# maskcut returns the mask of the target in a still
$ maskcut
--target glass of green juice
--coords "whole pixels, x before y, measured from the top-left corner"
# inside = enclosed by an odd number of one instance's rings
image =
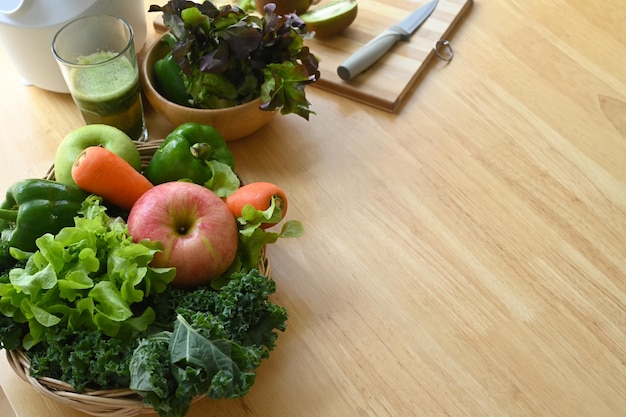
[[[118,17],[109,15],[93,15],[79,18],[70,22],[59,30],[52,41],[52,51],[58,63],[73,100],[79,108],[87,124],[104,124],[116,127],[123,131],[133,140],[142,142],[148,139],[142,104],[137,58],[134,47],[134,35],[132,27],[124,20]]]

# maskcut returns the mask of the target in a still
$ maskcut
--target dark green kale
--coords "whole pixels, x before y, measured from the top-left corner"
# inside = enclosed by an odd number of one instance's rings
[[[126,341],[108,336],[98,330],[80,330],[65,328],[51,334],[41,342],[25,352],[31,361],[30,373],[34,377],[51,377],[68,383],[79,392],[89,389],[109,389],[129,387],[142,395],[146,405],[153,407],[161,417],[181,417],[186,414],[193,399],[201,395],[216,399],[241,397],[248,393],[256,378],[255,370],[274,348],[278,332],[286,329],[287,312],[284,308],[271,302],[268,297],[275,292],[275,282],[256,271],[232,273],[231,279],[219,290],[203,287],[191,291],[171,288],[162,293],[152,295],[143,300],[141,309],[151,307],[155,311],[156,319],[149,329]],[[17,324],[12,318],[0,314],[0,347],[11,349],[22,348],[22,338],[28,333],[28,323]],[[8,273],[0,277],[0,285],[8,280]]]
[[[9,252],[10,244],[8,239],[0,239],[0,271],[3,275],[7,274],[10,269],[16,265],[17,261]]]
[[[274,349],[277,334],[274,330],[284,331],[286,327],[287,313],[284,308],[269,301],[269,296],[276,291],[275,282],[260,274],[257,269],[247,272],[237,272],[232,274],[228,283],[217,292],[209,287],[200,287],[192,291],[173,288],[151,298],[151,306],[156,314],[155,323],[159,323],[163,330],[172,330],[178,314],[190,322],[198,320],[194,313],[200,313],[215,317],[223,328],[224,332],[224,337],[248,346],[255,346],[263,350],[263,357],[267,357],[270,351]]]
[[[229,282],[217,295],[213,312],[224,324],[225,330],[229,335],[231,339],[247,346],[255,346],[260,349],[264,348],[262,352],[262,357],[267,357],[270,351],[274,349],[277,333],[272,330],[284,331],[286,327],[287,314],[284,308],[268,301],[268,297],[276,291],[275,282],[263,276],[256,269],[248,273],[234,273]]]
[[[28,326],[26,325],[14,322],[11,317],[7,317],[0,313],[0,349],[12,350],[20,348],[22,345],[22,340],[24,336],[28,331]]]
[[[28,332],[28,324],[15,322],[12,317],[5,316],[3,312],[2,301],[0,301],[0,349],[14,350],[22,347],[22,339]],[[9,272],[14,267],[23,267],[26,262],[22,260],[18,261],[10,255],[9,250],[10,246],[6,240],[0,240],[0,294],[2,294],[2,286],[9,283]]]
[[[253,372],[274,348],[277,335],[275,330],[284,331],[286,327],[287,313],[285,309],[269,301],[268,297],[275,292],[275,283],[255,270],[233,274],[229,282],[218,291],[208,288],[201,288],[191,291],[173,289],[153,297],[153,307],[157,317],[154,323],[171,323],[170,327],[142,341],[131,359],[131,389],[138,391],[144,396],[145,403],[154,407],[161,417],[180,417],[185,414],[194,397],[202,394],[215,399],[240,397],[248,393],[257,375]]]
[[[138,339],[134,339],[129,342],[109,337],[98,331],[74,331],[67,329],[63,329],[26,352],[31,362],[30,374],[34,377],[50,377],[69,383],[77,392],[82,392],[85,388],[100,389],[111,389],[128,387],[130,382],[130,375],[129,364],[134,350],[138,343]]]
[[[178,383],[174,376],[171,365],[169,349],[171,332],[162,332],[142,340],[136,349],[130,363],[130,371],[133,376],[130,387],[141,393],[145,404],[154,408],[162,416],[184,416],[187,412],[192,401],[196,394],[177,392]]]

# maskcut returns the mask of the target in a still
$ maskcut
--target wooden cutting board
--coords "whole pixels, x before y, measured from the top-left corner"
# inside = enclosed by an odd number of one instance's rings
[[[358,14],[352,25],[339,34],[331,38],[318,40],[314,38],[306,41],[311,50],[320,60],[320,79],[315,85],[320,88],[391,112],[396,111],[412,86],[427,68],[431,59],[438,59],[434,50],[435,41],[447,39],[456,25],[471,7],[472,0],[439,0],[437,7],[431,15],[407,42],[398,42],[387,54],[371,67],[350,81],[345,81],[339,78],[336,69],[342,62],[379,33],[402,20],[430,0],[358,0]],[[330,0],[322,0],[321,4]]]

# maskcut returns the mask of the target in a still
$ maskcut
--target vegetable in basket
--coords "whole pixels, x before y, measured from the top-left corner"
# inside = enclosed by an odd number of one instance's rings
[[[211,126],[189,122],[180,125],[167,135],[164,141],[156,151],[144,172],[144,176],[154,185],[184,179],[211,188],[220,198],[228,195],[239,187],[240,182],[233,170],[235,165],[234,158],[220,133]]]
[[[90,146],[81,152],[75,161],[71,172],[73,180],[82,189],[102,197],[107,201],[124,210],[130,210],[138,199],[153,186],[148,179],[121,157],[113,152],[101,146]]]
[[[18,261],[11,255],[10,250],[11,245],[8,239],[6,240],[0,239],[0,275],[3,271],[7,271],[14,266]]]
[[[276,290],[275,282],[256,270],[233,273],[228,284],[218,291],[203,286],[193,290],[173,289],[149,296],[143,302],[155,311],[155,320],[149,329],[129,341],[111,338],[98,331],[62,329],[26,352],[31,362],[31,376],[52,378],[69,383],[80,392],[87,388],[98,389],[130,388],[142,396],[145,404],[154,408],[161,417],[184,417],[196,396],[205,395],[213,399],[241,397],[248,393],[255,381],[257,368],[274,350],[278,333],[286,330],[287,310],[268,299]],[[14,325],[0,328],[0,346],[16,339]],[[4,323],[0,314],[0,325]]]
[[[175,275],[174,268],[156,268],[149,266],[155,253],[161,249],[159,242],[148,242],[134,243],[126,225],[120,218],[109,218],[99,196],[88,196],[75,219],[75,226],[62,228],[56,235],[47,233],[36,239],[38,251],[31,253],[15,250],[18,259],[26,260],[25,266],[9,270],[8,279],[0,283],[0,314],[10,318],[15,322],[25,324],[22,347],[27,350],[44,341],[62,329],[77,331],[82,329],[97,330],[111,337],[128,340],[137,332],[145,330],[154,319],[154,313],[150,307],[141,308],[139,303],[151,294],[164,291]]]
[[[192,292],[177,290],[154,296],[157,319],[164,318],[169,325],[165,331],[148,337],[141,341],[130,362],[131,376],[131,388],[141,393],[146,404],[152,405],[161,417],[180,417],[185,415],[193,398],[201,394],[216,399],[241,397],[248,393],[255,381],[255,370],[274,348],[278,335],[275,331],[286,331],[287,311],[267,298],[275,292],[275,282],[260,274],[257,269],[246,272],[233,273],[228,284],[217,292],[203,286]]]
[[[288,202],[285,191],[275,184],[267,182],[254,182],[242,186],[232,194],[225,198],[225,202],[234,216],[240,219],[244,214],[244,210],[249,211],[255,210],[261,214],[264,221],[260,226],[261,229],[266,229],[273,226],[284,218],[286,214],[288,206]]]
[[[51,180],[41,179],[25,179],[12,184],[7,191],[5,200],[0,206],[0,229],[2,234],[1,239],[11,246],[27,252],[35,251],[37,248],[35,240],[46,233],[56,233],[62,228],[73,224],[73,219],[80,209],[83,201],[88,194],[77,187],[63,184]]]

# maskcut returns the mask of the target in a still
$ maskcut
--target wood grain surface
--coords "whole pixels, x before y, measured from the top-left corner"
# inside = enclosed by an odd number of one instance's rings
[[[3,390],[0,387],[0,415],[3,417],[15,417],[15,414],[8,400],[5,395]]]
[[[320,60],[320,69],[321,77],[316,86],[334,93],[392,112],[397,110],[405,96],[410,93],[412,87],[428,70],[430,61],[435,58],[434,45],[439,40],[450,40],[449,37],[471,8],[472,0],[439,0],[437,8],[408,41],[398,43],[384,56],[370,68],[349,81],[342,80],[337,74],[337,67],[374,37],[389,27],[399,22],[429,1],[409,1],[395,0],[391,1],[359,0],[357,17],[351,26],[337,35],[326,39],[311,39],[306,42],[311,50]],[[322,0],[321,5],[332,0]]]
[[[426,74],[404,99],[398,112],[391,113],[318,88],[306,89],[315,113],[308,122],[295,116],[278,117],[257,133],[229,144],[244,181],[261,180],[279,183],[290,195],[288,216],[304,223],[305,236],[277,243],[269,251],[277,292],[273,298],[290,312],[287,331],[279,336],[276,349],[260,369],[253,389],[244,399],[194,403],[188,417],[624,417],[626,408],[626,39],[623,34],[626,11],[623,0],[556,0],[476,1],[454,34],[455,59],[448,65],[433,59]],[[84,123],[70,97],[23,86],[5,53],[0,49],[0,194],[17,179],[42,176],[51,164],[58,144],[67,133]],[[81,413],[48,402],[15,376],[0,352],[0,384],[19,417],[86,417]],[[151,138],[162,137],[174,128],[149,107],[145,107]]]

